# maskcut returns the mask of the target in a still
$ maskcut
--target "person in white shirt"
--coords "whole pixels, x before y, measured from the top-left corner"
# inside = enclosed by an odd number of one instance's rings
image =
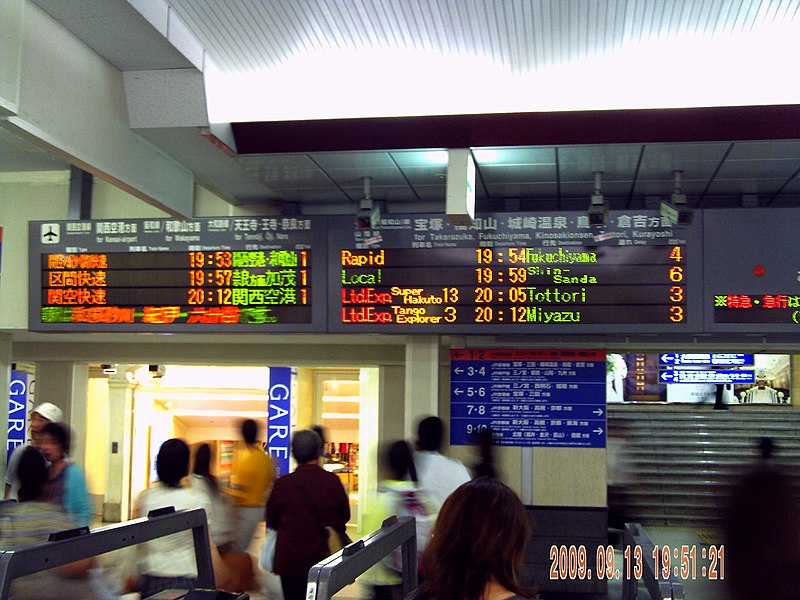
[[[31,414],[30,431],[31,441],[18,448],[10,455],[5,476],[5,498],[16,500],[20,484],[18,474],[18,467],[19,461],[25,447],[32,446],[39,449],[44,427],[50,423],[57,423],[63,421],[63,411],[57,406],[47,401],[38,405]]]
[[[471,479],[468,469],[458,460],[446,457],[440,453],[444,432],[444,423],[439,417],[429,416],[421,420],[418,425],[417,432],[415,463],[419,480],[420,487],[426,490],[438,508],[442,505],[447,497],[457,488]]]
[[[148,597],[166,589],[193,589],[198,573],[192,531],[183,531],[142,543],[140,550],[140,569],[141,575],[138,590],[143,597]],[[172,506],[177,510],[202,508],[209,514],[210,506],[207,497],[191,487],[182,485],[182,481],[189,473],[190,450],[183,440],[172,438],[161,444],[156,460],[156,470],[160,481],[156,485],[143,491],[138,498],[135,516],[146,517],[151,510]],[[211,555],[217,584],[222,580],[227,583],[228,573],[209,535]]]

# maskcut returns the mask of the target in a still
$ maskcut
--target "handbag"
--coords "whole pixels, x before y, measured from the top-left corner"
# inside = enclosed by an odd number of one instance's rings
[[[329,553],[332,554],[339,551],[352,542],[352,541],[346,533],[338,531],[330,526],[325,526],[324,528],[327,535],[327,545]]]
[[[272,572],[274,566],[275,552],[277,537],[277,532],[273,529],[267,528],[264,542],[259,555],[259,567],[265,572]]]

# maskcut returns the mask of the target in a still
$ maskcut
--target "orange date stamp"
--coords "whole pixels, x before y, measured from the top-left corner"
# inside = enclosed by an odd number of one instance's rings
[[[645,568],[653,573],[656,579],[666,580],[672,578],[683,580],[694,580],[701,579],[710,581],[725,580],[725,545],[684,545],[680,546],[656,545],[646,553],[640,545],[625,546],[620,559],[611,545],[597,547],[594,552],[588,552],[585,545],[551,545],[549,554],[550,562],[549,576],[551,580],[600,580],[639,579],[643,576]]]

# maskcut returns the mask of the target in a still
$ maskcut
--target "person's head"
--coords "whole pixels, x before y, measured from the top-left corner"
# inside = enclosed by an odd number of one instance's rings
[[[409,480],[414,482],[418,481],[417,474],[413,458],[413,452],[409,443],[404,440],[398,440],[387,447],[385,451],[385,461],[392,478],[398,480]]]
[[[192,472],[204,478],[213,488],[217,488],[218,484],[216,478],[211,472],[211,460],[212,454],[210,445],[206,443],[202,443],[196,450],[194,456],[194,462]]]
[[[417,446],[419,450],[426,451],[438,452],[441,448],[444,432],[444,425],[441,419],[435,416],[430,416],[421,420],[418,425],[417,434]]]
[[[39,444],[42,453],[47,460],[52,463],[58,463],[69,454],[71,438],[69,428],[63,423],[52,422],[47,424],[41,429]]]
[[[195,452],[193,469],[193,473],[203,476],[207,476],[211,475],[211,448],[209,444],[204,443],[199,446]]]
[[[246,444],[251,445],[256,443],[259,427],[257,422],[252,419],[245,419],[241,425],[241,435]]]
[[[532,590],[526,589],[517,581],[517,570],[521,567],[530,532],[530,526],[525,507],[513,491],[497,479],[480,477],[459,486],[445,501],[439,513],[423,557],[426,575],[425,587],[434,598],[457,598],[461,600],[478,600],[488,582],[492,580],[509,590],[523,596],[533,596]]]
[[[320,440],[321,454],[326,442],[326,436],[325,438],[324,428],[320,425],[314,425],[310,428],[319,436]]]
[[[771,437],[760,437],[757,442],[757,446],[759,457],[764,460],[768,460],[772,458],[775,450],[775,444]]]
[[[23,449],[18,466],[18,476],[20,483],[20,487],[18,493],[18,498],[21,502],[37,500],[41,495],[48,480],[48,470],[45,458],[39,450],[31,446],[27,446]]]
[[[493,458],[493,454],[492,450],[493,446],[493,431],[488,427],[478,429],[476,437],[476,443],[480,457],[487,462],[492,462]]]
[[[156,462],[156,471],[160,482],[169,487],[180,487],[180,482],[189,472],[190,451],[187,445],[183,440],[177,438],[173,438],[164,442],[161,446],[157,455]]]
[[[31,418],[31,434],[35,437],[40,434],[45,425],[52,422],[61,422],[63,419],[63,413],[61,409],[52,403],[46,402],[40,404],[33,410]]]
[[[291,451],[292,455],[298,464],[304,464],[317,461],[319,458],[321,443],[319,436],[313,430],[307,429],[295,431],[292,437],[291,444]]]

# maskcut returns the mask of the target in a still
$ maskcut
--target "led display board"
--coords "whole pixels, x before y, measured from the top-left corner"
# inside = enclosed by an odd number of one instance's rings
[[[793,209],[722,209],[704,211],[704,248],[705,263],[704,278],[704,309],[706,313],[706,329],[711,332],[735,331],[761,333],[778,332],[800,332],[800,254],[795,236],[800,229],[800,211]]]
[[[325,330],[325,244],[324,227],[310,218],[268,217],[223,217],[204,219],[142,219],[30,222],[30,284],[29,327],[31,331],[203,332],[312,332]]]
[[[355,229],[351,217],[329,219],[329,332],[489,333],[690,332],[702,330],[701,297],[702,267],[699,218],[689,227],[673,227],[654,211],[610,212],[605,228],[590,227],[587,213],[507,213],[478,215],[473,226],[452,225],[444,215],[400,215],[383,218],[376,229]]]

